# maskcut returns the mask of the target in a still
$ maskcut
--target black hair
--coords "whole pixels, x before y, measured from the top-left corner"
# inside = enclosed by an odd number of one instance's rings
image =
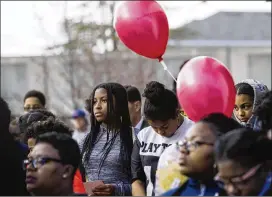
[[[72,129],[71,129],[67,126],[61,121],[52,117],[48,117],[44,120],[41,120],[33,122],[32,124],[27,127],[26,137],[25,135],[26,140],[25,141],[30,138],[36,138],[40,135],[46,133],[55,132],[59,133],[63,133],[71,136],[73,131]]]
[[[166,89],[164,85],[160,83],[155,81],[151,81],[151,82],[147,84],[143,94],[143,97],[147,97],[146,98],[144,105],[144,114],[146,118],[147,119],[152,120],[156,120],[165,121],[171,119],[173,119],[177,117],[177,110],[179,107],[177,98],[175,94],[175,93],[170,90]]]
[[[45,96],[42,92],[35,90],[31,90],[29,91],[25,94],[24,101],[25,103],[25,100],[31,97],[35,97],[39,99],[40,103],[44,106],[46,105],[46,100]]]
[[[240,83],[236,85],[235,86],[236,90],[236,94],[239,95],[243,94],[247,95],[252,99],[250,100],[254,101],[254,90],[252,86],[247,83]]]
[[[103,83],[95,87],[89,99],[86,100],[86,109],[89,111],[91,120],[91,132],[87,136],[83,145],[82,152],[83,158],[83,162],[88,163],[90,155],[94,146],[96,140],[101,128],[100,129],[101,122],[98,122],[95,118],[93,111],[94,101],[93,103],[95,93],[97,89],[104,88],[107,92],[107,119],[110,121],[107,125],[107,139],[109,139],[110,133],[113,133],[113,138],[107,142],[105,146],[109,143],[109,146],[103,151],[102,155],[102,159],[99,165],[99,174],[105,160],[113,145],[117,136],[120,132],[121,147],[120,156],[123,160],[122,164],[125,171],[130,174],[131,172],[130,166],[131,160],[132,149],[133,145],[132,136],[131,124],[128,107],[127,93],[124,87],[117,83]],[[113,97],[116,99],[114,104]]]
[[[19,117],[18,122],[19,127],[21,131],[22,132],[26,132],[27,127],[31,125],[34,122],[46,120],[49,117],[56,118],[54,114],[52,112],[48,111],[45,109],[36,109],[31,111]]]
[[[19,117],[18,122],[18,126],[21,134],[25,135],[27,132],[28,127],[34,122],[43,121],[50,117],[53,119],[55,119],[56,118],[54,114],[49,111],[48,111],[44,109],[35,109]]]
[[[8,105],[5,100],[0,97],[0,104],[1,108],[0,119],[0,125],[1,129],[5,129],[3,130],[9,129],[9,125],[11,120],[11,112],[8,106]]]
[[[217,137],[222,135],[226,133],[235,129],[242,128],[243,128],[243,126],[233,119],[228,117],[221,113],[213,113],[201,119],[200,122],[203,122],[208,124],[211,129],[215,134]]]
[[[20,148],[19,143],[15,142],[12,136],[9,131],[9,128],[11,116],[11,112],[5,100],[0,96],[0,156],[1,160],[0,165],[0,169],[2,169],[0,183],[1,186],[0,195],[5,196],[11,196],[9,195],[18,196],[23,196],[27,195],[25,183],[25,173],[22,166],[23,159],[23,152]],[[10,190],[10,182],[13,188],[14,189]]]
[[[254,114],[258,116],[259,119],[262,123],[262,129],[265,131],[272,129],[272,91],[268,91],[261,100],[261,103],[257,106],[255,111]]]
[[[260,132],[254,132],[251,128],[245,127],[244,128],[236,129],[220,137],[215,146],[215,156],[217,161],[232,160],[239,163],[243,166],[249,168],[261,163],[264,163],[265,161],[272,160],[272,155],[268,151],[272,149],[272,141],[270,140],[264,135]]]
[[[127,92],[128,100],[129,102],[133,102],[140,101],[141,103],[141,95],[139,90],[135,87],[130,85],[125,85],[127,86],[124,86]]]
[[[192,60],[190,59],[192,58],[188,59],[184,61],[181,65],[179,69],[179,73],[181,70],[189,60]],[[176,93],[177,84],[175,80],[173,80],[173,92]]]
[[[73,178],[75,173],[79,166],[81,158],[80,151],[79,147],[77,143],[74,139],[72,139],[70,135],[64,133],[54,132],[49,132],[38,136],[36,143],[37,144],[41,143],[45,143],[49,144],[55,148],[58,152],[60,157],[60,159],[64,164],[68,164],[73,166],[74,168],[73,174],[71,178]]]

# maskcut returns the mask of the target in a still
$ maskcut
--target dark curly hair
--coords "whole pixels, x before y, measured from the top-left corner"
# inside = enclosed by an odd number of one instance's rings
[[[49,111],[48,111],[44,109],[35,109],[37,110],[33,110],[19,117],[18,121],[18,125],[21,133],[26,133],[27,128],[34,122],[46,120],[49,117],[56,118],[54,114]]]
[[[71,129],[67,126],[61,121],[53,117],[49,117],[44,120],[40,120],[32,123],[32,124],[28,126],[27,131],[25,136],[26,140],[30,138],[36,138],[40,135],[46,133],[52,132],[54,131],[58,133],[62,133],[67,134],[71,136],[73,131],[72,129]]]

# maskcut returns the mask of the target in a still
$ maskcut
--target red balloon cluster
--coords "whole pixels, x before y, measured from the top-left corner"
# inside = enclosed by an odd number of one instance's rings
[[[153,0],[147,1],[126,1],[121,3],[118,7],[115,12],[115,20],[114,25],[118,35],[120,39],[127,47],[135,52],[140,55],[147,57],[147,58],[158,59],[162,58],[162,57],[165,52],[168,40],[169,34],[169,27],[167,17],[161,6],[157,2]]]
[[[194,121],[198,121],[205,116],[214,113],[222,113],[229,117],[231,117],[234,108],[235,98],[235,87],[233,79],[227,68],[219,61],[211,57],[204,56],[200,56],[192,59],[187,62],[181,70],[178,76],[177,83],[177,94],[180,104],[184,110],[188,117]]]

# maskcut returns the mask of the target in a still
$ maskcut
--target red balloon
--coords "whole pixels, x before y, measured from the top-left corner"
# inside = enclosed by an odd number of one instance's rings
[[[198,121],[202,118],[212,113],[222,113],[231,118],[234,107],[235,101],[235,87],[233,79],[230,73],[226,67],[219,61],[211,57],[204,56],[200,56],[190,59],[184,66],[181,70],[178,76],[177,83],[177,94],[180,105],[181,105],[188,117],[194,121]]]
[[[118,7],[115,12],[115,20],[114,25],[118,35],[122,42],[130,49],[140,55],[150,58],[155,59],[159,58],[160,59],[165,52],[168,40],[169,34],[169,27],[167,18],[165,13],[159,4],[155,1],[126,1],[121,3]]]

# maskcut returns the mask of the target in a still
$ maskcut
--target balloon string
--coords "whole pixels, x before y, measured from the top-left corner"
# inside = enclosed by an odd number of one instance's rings
[[[165,63],[162,59],[159,59],[159,61],[163,67],[165,71],[167,71],[172,78],[173,78],[176,83],[177,81],[170,71],[168,69]]]

